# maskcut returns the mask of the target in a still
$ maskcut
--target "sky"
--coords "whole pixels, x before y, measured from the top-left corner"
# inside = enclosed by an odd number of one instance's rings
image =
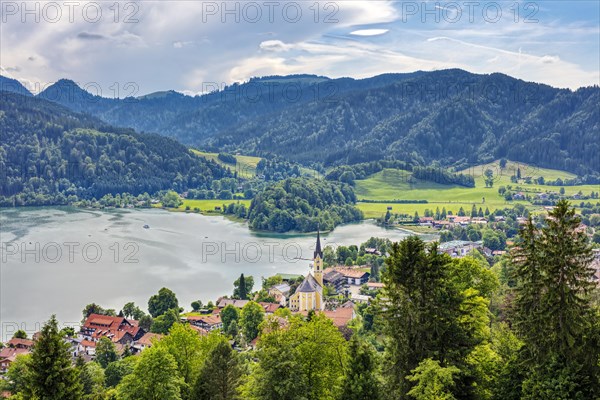
[[[71,79],[91,92],[107,97],[137,96],[157,91],[174,90],[189,94],[202,93],[227,84],[245,81],[254,76],[297,74],[302,73],[338,77],[364,78],[388,72],[405,72],[459,68],[476,73],[500,72],[525,80],[571,89],[600,84],[600,1],[521,1],[497,2],[475,1],[454,2],[432,1],[266,1],[91,1],[22,2],[1,0],[0,5],[0,74],[19,80],[35,93],[61,78]]]

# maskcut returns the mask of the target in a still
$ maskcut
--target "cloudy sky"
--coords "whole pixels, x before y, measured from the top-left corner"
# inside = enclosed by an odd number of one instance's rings
[[[347,76],[361,78],[389,72],[459,68],[478,73],[502,72],[521,79],[546,83],[558,87],[576,88],[600,83],[600,3],[596,1],[474,2],[392,1],[244,1],[187,1],[27,2],[2,0],[0,12],[0,60],[1,74],[18,79],[35,91],[61,78],[69,78],[105,97],[137,95],[168,89],[196,93],[224,84],[264,75],[307,73],[336,77]]]

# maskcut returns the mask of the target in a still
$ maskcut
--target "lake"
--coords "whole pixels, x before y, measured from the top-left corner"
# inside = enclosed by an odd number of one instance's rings
[[[232,221],[224,217],[170,212],[162,210],[89,210],[66,207],[0,209],[0,307],[1,339],[5,340],[17,329],[22,328],[32,335],[53,312],[63,324],[77,324],[82,319],[81,311],[86,304],[94,302],[106,308],[120,309],[126,302],[133,301],[146,311],[148,298],[164,286],[172,289],[178,297],[180,305],[189,310],[192,300],[214,301],[220,296],[232,293],[234,280],[242,273],[255,278],[255,289],[261,286],[261,278],[278,273],[307,274],[315,243],[315,234],[276,234],[250,231],[246,224]],[[372,236],[388,238],[397,241],[407,236],[409,232],[379,227],[372,220],[340,226],[323,236],[323,245],[358,245]]]

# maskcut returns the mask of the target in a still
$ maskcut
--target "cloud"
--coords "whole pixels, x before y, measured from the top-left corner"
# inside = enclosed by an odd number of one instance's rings
[[[80,39],[89,40],[101,40],[106,39],[106,37],[102,35],[85,32],[81,32],[76,36]]]
[[[358,30],[350,32],[351,35],[360,36],[377,36],[385,34],[390,31],[388,30],[390,29],[365,29],[361,30]]]

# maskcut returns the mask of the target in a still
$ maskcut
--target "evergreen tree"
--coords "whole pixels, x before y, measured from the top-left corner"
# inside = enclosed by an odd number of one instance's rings
[[[377,400],[381,398],[379,389],[380,385],[376,375],[377,365],[374,352],[369,345],[360,342],[356,335],[350,340],[348,366],[343,387],[342,399],[347,400]]]
[[[593,258],[587,235],[580,228],[581,222],[567,201],[561,200],[549,214],[544,228],[537,229],[531,219],[521,233],[521,240],[512,255],[517,283],[513,317],[516,329],[525,344],[526,360],[537,376],[536,382],[544,376],[548,379],[555,379],[550,371],[572,372],[587,379],[572,379],[581,382],[580,389],[590,396],[599,396],[598,363],[600,337],[594,323],[596,316],[591,307],[590,294],[594,284],[591,280],[593,270],[589,267]],[[542,395],[544,384],[538,382],[533,387],[541,388],[537,395]],[[549,365],[556,366],[549,369]]]
[[[234,351],[226,340],[220,340],[218,344],[208,353],[207,358],[200,371],[194,390],[194,399],[201,400],[235,400],[240,398],[238,393],[242,374],[242,370],[238,358],[238,354]]]
[[[97,342],[96,349],[96,360],[103,368],[107,367],[109,363],[116,361],[119,359],[115,344],[107,337],[103,337]]]
[[[71,357],[69,351],[69,345],[64,342],[59,330],[57,321],[54,314],[43,327],[41,333],[34,346],[29,364],[27,380],[24,390],[25,398],[31,398],[49,400],[77,400],[83,397],[82,385],[79,379],[79,371],[71,365]]]

